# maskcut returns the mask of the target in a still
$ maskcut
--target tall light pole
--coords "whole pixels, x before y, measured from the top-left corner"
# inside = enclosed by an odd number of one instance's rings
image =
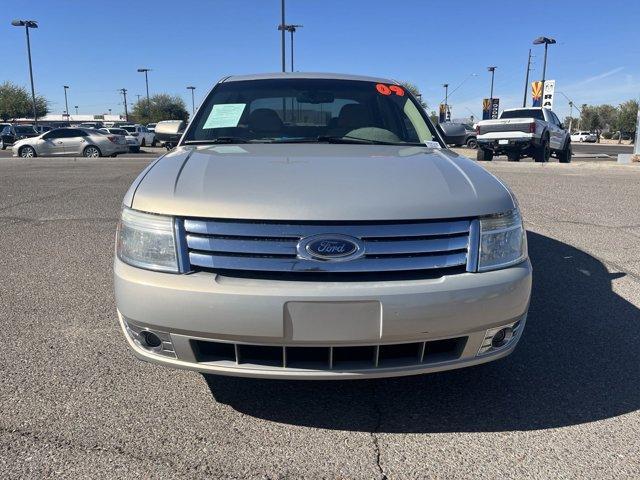
[[[448,113],[448,90],[449,84],[446,83],[442,85],[445,89],[445,121],[449,120],[448,119],[447,117],[449,116]]]
[[[544,86],[546,74],[547,55],[548,45],[552,44],[556,44],[556,40],[552,38],[541,36],[533,41],[534,45],[544,44],[545,48],[543,65],[542,84],[542,91],[544,96]]]
[[[490,73],[491,71],[491,80],[490,99],[493,99],[494,79],[495,71],[497,67],[495,66],[491,66],[487,67],[487,69]]]
[[[14,26],[19,27],[25,27],[26,36],[28,53],[28,59],[30,78],[33,107],[34,124],[37,128],[38,123],[37,120],[36,101],[34,84],[31,54],[30,43],[29,28],[38,28],[37,21],[31,20],[14,20],[10,23]]]
[[[127,102],[127,89],[123,88],[119,90],[121,94],[122,92],[124,103],[125,119],[128,123],[129,119],[128,117]]]
[[[69,88],[69,86],[65,85],[62,87],[64,88],[65,106],[65,114],[67,117],[67,121],[69,116],[68,104],[67,95],[67,91]]]
[[[192,102],[192,117],[195,113],[195,107],[194,92],[196,87],[194,86],[187,86],[189,87],[185,87],[189,90],[191,90]]]
[[[147,102],[146,107],[148,119],[146,120],[150,121],[149,116],[150,118],[150,100],[149,95],[148,76],[148,72],[152,70],[148,68],[139,68],[136,70],[140,73],[144,73],[145,75],[146,92]]]
[[[286,72],[285,49],[285,29],[286,25],[285,18],[285,0],[281,0],[281,23],[278,28],[281,32],[281,66],[282,72]]]
[[[76,114],[77,117],[78,113],[78,106],[76,106],[78,105],[74,106]]]
[[[286,24],[278,27],[279,30],[287,31],[290,32],[291,36],[291,72],[295,71],[294,70],[294,34],[297,30],[297,28],[300,28],[304,26],[302,25],[297,25],[293,24],[287,25]]]
[[[528,90],[529,88],[529,76],[531,68],[531,49],[529,49],[528,58],[528,60],[526,72],[525,84],[523,102],[523,108],[526,108]]]

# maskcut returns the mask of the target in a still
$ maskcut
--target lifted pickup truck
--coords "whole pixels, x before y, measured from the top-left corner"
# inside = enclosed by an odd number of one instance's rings
[[[531,156],[537,162],[547,162],[553,153],[558,159],[560,163],[569,163],[572,157],[571,140],[569,133],[564,127],[558,118],[551,110],[544,108],[523,108],[517,109],[504,110],[498,120],[485,120],[478,123],[476,128],[478,148],[477,161],[491,161],[494,155],[506,154],[510,161],[518,161],[523,156]]]

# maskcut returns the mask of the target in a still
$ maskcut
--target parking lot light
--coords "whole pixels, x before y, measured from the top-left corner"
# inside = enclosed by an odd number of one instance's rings
[[[38,23],[34,20],[20,20],[16,19],[11,22],[12,25],[18,27],[25,27],[28,55],[28,59],[30,78],[33,107],[34,125],[35,123],[36,128],[38,124],[36,105],[36,101],[34,84],[31,54],[30,43],[29,28],[38,28]]]
[[[542,90],[544,93],[544,85],[546,76],[546,72],[547,56],[548,45],[552,44],[556,44],[556,40],[552,38],[548,37],[541,36],[534,40],[533,43],[535,45],[544,44],[545,46],[543,65],[542,84]]]
[[[63,88],[64,88],[65,104],[65,114],[68,121],[69,113],[68,106],[67,91],[69,88],[69,86],[68,85],[64,85]]]
[[[195,111],[195,107],[194,92],[196,87],[194,86],[187,86],[186,88],[189,90],[191,90],[192,102],[192,116],[194,115]]]
[[[146,94],[147,99],[147,103],[146,108],[148,118],[150,115],[150,102],[149,91],[148,76],[148,72],[152,70],[148,68],[139,68],[138,67],[137,72],[145,74]]]
[[[491,80],[490,99],[493,99],[494,79],[495,71],[497,67],[495,66],[490,66],[486,68],[489,70],[487,71],[491,72]]]

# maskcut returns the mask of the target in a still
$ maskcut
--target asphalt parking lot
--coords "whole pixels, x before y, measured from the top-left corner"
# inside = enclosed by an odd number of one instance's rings
[[[0,478],[259,478],[533,478],[640,478],[640,420],[640,167],[574,160],[571,165],[493,162],[484,165],[511,185],[519,199],[529,231],[529,248],[534,270],[533,296],[525,336],[514,354],[501,361],[469,369],[408,378],[355,382],[282,382],[212,377],[145,364],[132,358],[117,324],[112,288],[113,243],[120,202],[128,186],[149,160],[148,156],[99,159],[0,159],[0,327],[3,333],[0,354]]]

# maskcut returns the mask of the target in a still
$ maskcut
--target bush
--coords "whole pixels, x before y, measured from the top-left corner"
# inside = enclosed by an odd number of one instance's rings
[[[603,132],[602,135],[603,138],[609,140],[610,138],[611,140],[613,135],[612,132]]]
[[[619,132],[615,132],[612,136],[611,138],[614,140],[618,140],[620,138],[620,134]]]

